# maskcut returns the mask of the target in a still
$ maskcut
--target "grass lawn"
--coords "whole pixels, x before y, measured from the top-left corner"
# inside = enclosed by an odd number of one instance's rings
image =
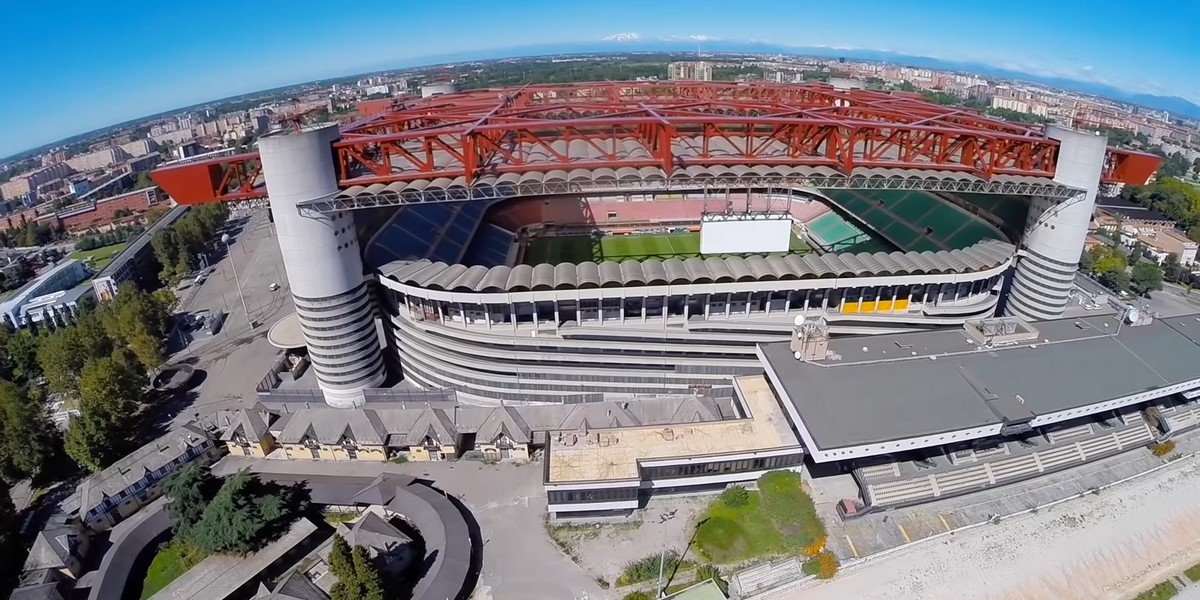
[[[1185,570],[1184,573],[1192,582],[1200,582],[1200,563]]]
[[[1177,595],[1178,591],[1174,585],[1167,580],[1156,585],[1152,588],[1136,596],[1133,600],[1166,600]]]
[[[325,509],[323,512],[323,519],[331,526],[335,527],[339,524],[351,521],[359,517],[359,513],[352,511],[342,511]]]
[[[753,558],[787,554],[797,554],[816,540],[825,538],[824,524],[816,513],[813,502],[802,489],[800,474],[788,471],[773,471],[759,479],[759,491],[750,493],[744,504],[737,506],[726,504],[724,495],[712,501],[696,534],[696,546],[701,555],[713,563],[724,564],[742,562]]]
[[[115,256],[123,250],[128,244],[124,242],[85,251],[76,251],[69,254],[69,258],[77,259],[86,261],[87,258],[92,258],[92,268],[97,271],[103,268],[111,262]]]
[[[527,249],[525,263],[533,265],[544,263],[577,262],[589,261],[598,262],[606,260],[618,262],[651,258],[663,259],[672,257],[687,258],[700,256],[700,233],[685,233],[681,234],[604,236],[599,238],[587,236],[553,236],[532,238]],[[811,251],[802,239],[792,236],[789,253],[803,253]]]
[[[144,600],[161,590],[201,561],[206,557],[204,553],[181,542],[171,541],[161,545],[151,562],[142,586],[141,599]]]

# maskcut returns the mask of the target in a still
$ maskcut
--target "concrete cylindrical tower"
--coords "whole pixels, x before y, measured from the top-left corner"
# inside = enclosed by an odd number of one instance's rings
[[[1046,136],[1060,141],[1054,181],[1081,190],[1078,194],[1063,200],[1036,197],[1032,201],[1022,240],[1020,253],[1005,310],[1006,314],[1019,316],[1030,321],[1062,317],[1083,250],[1104,163],[1107,145],[1107,137],[1049,125]]]
[[[380,385],[385,377],[383,357],[375,326],[369,287],[366,281],[352,217],[344,212],[300,214],[296,205],[302,202],[327,199],[338,193],[331,143],[340,138],[337,125],[323,125],[292,133],[281,133],[260,138],[259,145],[262,168],[285,268],[312,366],[327,404],[341,408],[357,407],[364,403],[363,389]]]

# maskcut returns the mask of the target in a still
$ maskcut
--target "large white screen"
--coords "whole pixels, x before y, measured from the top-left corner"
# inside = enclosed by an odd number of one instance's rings
[[[702,254],[730,254],[787,252],[790,246],[792,223],[790,217],[778,215],[716,215],[704,217],[701,227],[701,237],[700,250]]]

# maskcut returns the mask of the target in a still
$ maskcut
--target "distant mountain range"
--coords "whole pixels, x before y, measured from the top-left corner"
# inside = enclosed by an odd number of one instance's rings
[[[1106,84],[1056,77],[1049,77],[999,68],[984,63],[951,61],[935,58],[872,50],[793,46],[756,42],[745,42],[705,39],[695,37],[665,40],[644,39],[636,33],[619,33],[602,40],[574,43],[531,45],[483,50],[472,50],[361,65],[356,68],[356,74],[313,81],[329,81],[369,73],[422,66],[496,59],[558,55],[641,52],[727,54],[777,54],[877,61],[940,70],[967,72],[989,77],[1032,82],[1159,110],[1167,110],[1173,115],[1200,119],[1200,105],[1179,96],[1163,96],[1126,91]],[[81,139],[118,127],[113,125],[2,158],[0,162],[19,159],[50,147]],[[199,103],[193,106],[216,104],[240,97],[265,93],[261,91],[240,96]],[[159,114],[173,114],[187,107],[179,107]],[[143,122],[153,116],[147,116],[127,123]],[[285,89],[307,85],[300,83],[280,88]]]
[[[900,54],[886,51],[821,47],[790,46],[758,42],[742,42],[704,39],[647,40],[631,32],[591,42],[534,45],[452,53],[406,60],[401,64],[374,64],[380,70],[453,62],[562,54],[638,52],[683,52],[769,54],[781,54],[880,61],[932,69],[968,72],[990,77],[1032,82],[1159,110],[1165,110],[1173,114],[1200,120],[1200,105],[1179,96],[1164,96],[1132,92],[1104,84],[1066,78],[1043,76],[996,67],[984,63],[951,61],[930,57]]]

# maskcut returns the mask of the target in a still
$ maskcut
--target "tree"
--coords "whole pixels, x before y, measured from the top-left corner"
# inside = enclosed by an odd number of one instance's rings
[[[267,527],[268,522],[252,493],[252,478],[244,472],[233,476],[224,483],[212,501],[205,509],[202,517],[191,530],[189,537],[200,548],[213,553],[245,554],[260,546],[259,533]]]
[[[1175,282],[1186,282],[1190,275],[1190,271],[1181,265],[1178,254],[1173,253],[1169,253],[1164,260],[1163,265],[1163,276],[1165,280]]]
[[[343,537],[339,534],[335,534],[331,547],[328,560],[330,571],[341,580],[346,580],[353,577],[354,569],[352,561],[351,551],[349,545]]]
[[[56,454],[57,440],[57,431],[48,417],[45,406],[39,399],[32,399],[19,387],[11,382],[0,380],[0,476],[9,481],[38,475],[48,460]]]
[[[331,600],[384,600],[384,591],[382,577],[379,571],[371,561],[365,549],[360,546],[350,547],[340,535],[335,535],[329,556],[330,571],[339,579],[331,590]]]
[[[1133,266],[1131,278],[1131,286],[1135,292],[1142,295],[1146,295],[1151,291],[1162,289],[1163,279],[1163,271],[1161,267],[1155,263],[1148,261],[1141,261]]]
[[[17,513],[11,499],[10,490],[7,484],[0,480],[0,594],[6,593],[5,584],[16,575],[22,563],[21,557],[22,552],[18,534],[18,520]]]
[[[137,400],[146,382],[144,375],[137,370],[135,361],[127,351],[116,351],[112,355],[85,362],[79,379],[77,393],[80,400],[80,415],[71,422],[64,438],[66,453],[79,464],[94,472],[102,470],[124,454],[133,436],[134,423],[131,417],[137,406]]]
[[[64,436],[64,449],[67,455],[81,466],[94,473],[100,471],[115,458],[115,451],[110,447],[111,442],[105,430],[105,424],[96,416],[86,413],[81,413],[77,418],[72,419]]]
[[[148,294],[128,282],[122,285],[114,298],[103,307],[100,317],[108,336],[118,342],[124,342],[147,372],[152,372],[160,366],[163,360],[162,343],[175,301],[173,294],[164,290]]]
[[[80,374],[86,361],[91,358],[106,356],[112,351],[113,343],[95,314],[88,314],[81,317],[74,326],[62,329],[44,338],[37,349],[38,362],[47,380],[51,391],[71,397],[77,397]]]
[[[168,499],[167,509],[171,515],[175,533],[185,536],[187,531],[202,519],[206,507],[211,497],[215,481],[208,468],[194,462],[174,473],[164,481],[163,490]]]
[[[382,578],[377,568],[372,564],[366,551],[362,546],[355,546],[352,551],[352,559],[359,593],[358,597],[364,600],[383,600],[384,596]]]
[[[1101,274],[1116,271],[1123,271],[1127,265],[1127,260],[1124,254],[1110,246],[1099,245],[1092,248],[1088,251],[1089,257],[1087,261],[1091,266],[1091,270],[1096,273]]]
[[[156,186],[155,182],[151,179],[149,171],[143,171],[138,173],[137,181],[134,189],[139,189]]]
[[[188,530],[187,541],[202,549],[212,553],[244,554],[259,548],[282,534],[298,514],[304,512],[307,502],[299,496],[298,488],[284,488],[275,485],[267,486],[244,471],[228,478],[204,510],[203,517]]]
[[[1112,271],[1099,274],[1100,283],[1111,290],[1118,292],[1129,291],[1131,283],[1130,276],[1123,270],[1118,271]]]

